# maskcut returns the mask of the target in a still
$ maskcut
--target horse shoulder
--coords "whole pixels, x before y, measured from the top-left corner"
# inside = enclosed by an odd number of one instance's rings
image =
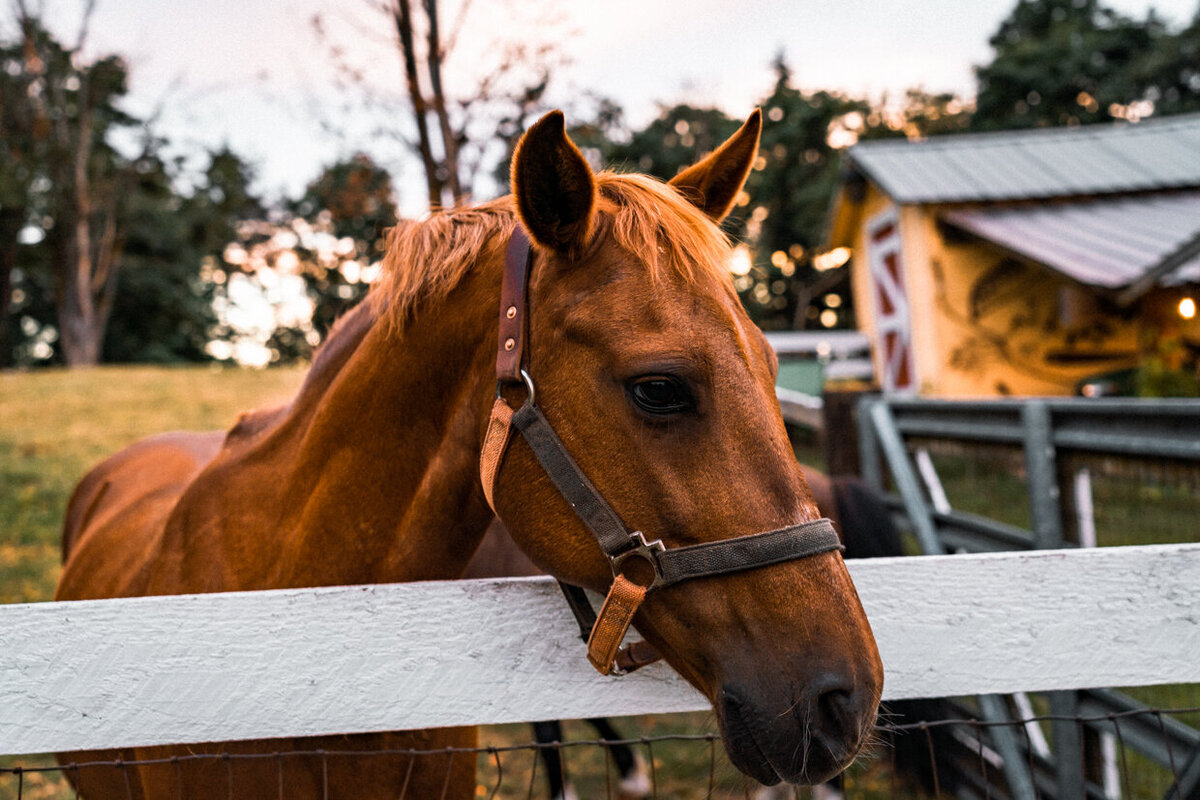
[[[156,553],[167,517],[189,484],[221,448],[224,434],[175,432],[140,440],[102,462],[86,475],[76,489],[68,505],[63,534],[64,571],[55,599],[79,599],[140,594],[148,569],[148,562]]]

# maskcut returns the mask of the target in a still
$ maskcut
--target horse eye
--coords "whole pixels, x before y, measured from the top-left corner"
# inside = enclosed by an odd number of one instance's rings
[[[637,379],[630,384],[629,393],[634,403],[642,410],[650,414],[663,415],[685,412],[695,408],[695,401],[690,389],[684,381],[670,376],[654,376]]]

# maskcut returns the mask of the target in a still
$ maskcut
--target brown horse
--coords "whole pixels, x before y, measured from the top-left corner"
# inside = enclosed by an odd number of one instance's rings
[[[513,159],[513,197],[400,225],[391,235],[383,276],[369,299],[336,327],[292,404],[245,418],[227,434],[171,434],[136,444],[97,467],[80,483],[68,509],[64,539],[67,560],[57,598],[73,599],[457,578],[461,576],[493,517],[480,477],[480,459],[496,394],[497,317],[506,247],[518,226],[533,243],[525,342],[540,406],[581,469],[630,529],[643,531],[672,549],[795,525],[818,516],[788,444],[773,389],[776,364],[769,346],[741,308],[728,274],[729,245],[716,224],[729,211],[756,157],[761,118],[758,112],[717,151],[667,184],[642,176],[594,173],[564,132],[562,114],[549,114],[525,134]],[[871,631],[838,551],[668,586],[647,594],[634,625],[668,662],[713,702],[730,757],[743,771],[764,782],[819,782],[849,764],[870,732],[881,691],[882,671]],[[372,797],[472,797],[474,757],[416,759],[289,759],[243,760],[141,766],[134,772],[96,769],[78,778],[85,797],[223,797],[232,778],[236,797],[277,797],[281,779],[290,797]],[[530,446],[517,436],[498,465],[493,492],[495,510],[525,554],[549,574],[602,593],[616,582],[610,561],[538,463]],[[189,746],[185,751],[252,752],[466,746],[477,741],[474,729],[461,729]],[[129,760],[180,753],[182,748],[142,748],[98,755]]]

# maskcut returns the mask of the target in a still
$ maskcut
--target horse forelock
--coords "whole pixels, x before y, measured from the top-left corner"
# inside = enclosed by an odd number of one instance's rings
[[[636,255],[647,264],[651,280],[658,281],[673,274],[690,285],[697,285],[703,278],[711,277],[733,289],[727,262],[730,246],[729,238],[710,218],[666,183],[647,175],[604,172],[596,176],[599,195],[613,204],[611,234],[619,246]]]
[[[370,294],[376,313],[395,327],[402,327],[420,303],[445,297],[483,257],[489,243],[497,238],[506,242],[517,221],[511,196],[475,206],[434,212],[426,220],[403,220],[390,231],[381,276]],[[691,286],[704,278],[714,278],[733,290],[726,262],[730,245],[725,233],[704,214],[665,182],[643,175],[600,172],[595,177],[601,213],[610,218],[603,228],[622,249],[634,254],[647,266],[650,279],[656,282],[674,274]]]

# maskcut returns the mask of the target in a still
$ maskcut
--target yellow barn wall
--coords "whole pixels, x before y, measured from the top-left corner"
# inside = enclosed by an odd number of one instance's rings
[[[922,369],[922,395],[949,397],[1072,395],[1078,381],[1090,375],[1134,365],[1138,348],[1137,315],[1127,320],[1103,311],[1092,291],[1039,264],[1011,256],[993,245],[975,239],[947,242],[936,223],[937,207],[911,205],[902,209],[902,233],[910,274],[910,287],[920,312],[916,317],[918,356]],[[1111,356],[1101,359],[1083,357],[1102,353]]]
[[[1078,381],[1091,375],[1135,365],[1138,356],[1138,312],[1126,319],[1102,309],[1090,290],[1041,265],[1014,257],[980,240],[945,241],[936,222],[939,207],[899,206],[902,255],[919,392],[924,396],[949,397],[1072,395]],[[870,182],[860,205],[839,198],[832,244],[852,246],[851,278],[858,328],[870,338],[877,383],[882,373],[878,350],[872,275],[869,266],[865,224],[895,204]],[[1071,362],[1067,357],[1102,353],[1115,357]]]

